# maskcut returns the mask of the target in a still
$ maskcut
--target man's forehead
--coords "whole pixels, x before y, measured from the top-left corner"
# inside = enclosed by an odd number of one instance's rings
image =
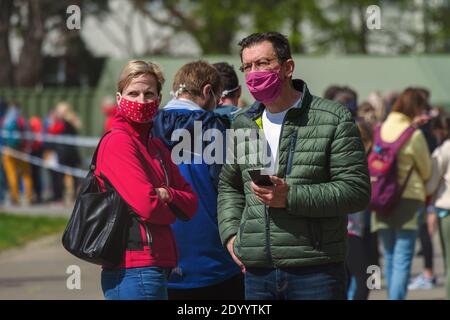
[[[268,41],[262,41],[264,42],[257,43],[249,47],[244,49],[242,52],[242,59],[244,62],[255,61],[265,58],[268,59],[276,57],[276,53],[274,49],[272,44]]]

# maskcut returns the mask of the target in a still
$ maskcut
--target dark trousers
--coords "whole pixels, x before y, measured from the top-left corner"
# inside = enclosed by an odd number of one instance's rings
[[[421,245],[423,255],[424,259],[424,268],[433,270],[433,247],[432,243],[431,238],[428,232],[428,225],[425,221],[425,223],[420,224],[419,233],[419,237]]]
[[[205,287],[188,289],[168,289],[169,300],[244,300],[245,297],[244,292],[244,277],[242,273],[229,279],[214,285]]]
[[[348,274],[348,288],[350,285],[351,277],[355,277],[356,283],[356,289],[352,298],[354,300],[368,300],[369,290],[367,286],[367,278],[368,280],[367,268],[369,265],[369,260],[368,253],[369,252],[365,251],[363,240],[359,237],[355,236],[348,236],[348,253],[346,261],[346,265]]]
[[[54,171],[50,171],[52,186],[53,198],[50,200],[57,201],[63,200],[64,182],[64,174]]]
[[[42,182],[41,171],[41,167],[32,164],[31,167],[31,172],[33,183],[33,190],[35,194],[37,203],[42,201]],[[43,154],[42,150],[31,152],[31,156],[42,158],[42,154]]]

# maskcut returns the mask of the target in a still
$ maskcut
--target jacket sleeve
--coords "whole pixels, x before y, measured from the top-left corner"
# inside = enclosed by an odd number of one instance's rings
[[[426,186],[427,195],[433,195],[436,191],[447,169],[449,160],[443,149],[443,146],[436,148],[433,153],[432,158],[432,172],[429,180],[427,181]]]
[[[135,146],[128,136],[122,133],[113,133],[110,137],[106,137],[104,146],[99,154],[97,162],[100,166],[100,171],[111,183],[116,190],[136,213],[146,221],[156,224],[171,224],[175,222],[175,217],[166,203],[160,199],[156,193],[149,176],[146,173],[143,160]]]
[[[166,165],[168,165],[170,169],[171,179],[173,182],[171,186],[167,186],[172,196],[172,201],[170,206],[172,211],[180,212],[181,216],[177,215],[181,220],[186,221],[192,219],[196,212],[198,208],[198,198],[197,194],[193,191],[191,186],[184,178],[181,174],[178,166],[168,157],[166,161]]]
[[[319,183],[320,184],[290,185],[289,188],[287,202],[287,211],[289,214],[312,218],[322,218],[340,216],[356,212],[366,208],[370,200],[371,188],[366,156],[358,128],[349,115],[342,119],[337,125],[329,153],[329,182]]]
[[[237,234],[242,216],[245,206],[245,199],[241,171],[238,164],[225,164],[222,168],[219,178],[218,193],[218,207],[217,212],[220,237],[223,244],[225,246],[229,239],[236,234]]]

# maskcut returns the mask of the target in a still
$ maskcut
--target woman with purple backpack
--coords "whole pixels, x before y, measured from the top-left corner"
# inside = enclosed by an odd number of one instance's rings
[[[425,207],[425,183],[431,173],[431,163],[430,154],[423,132],[414,129],[416,121],[426,109],[427,101],[417,89],[407,88],[398,98],[386,120],[375,133],[375,149],[369,157],[369,168],[374,169],[375,163],[371,156],[377,157],[377,153],[390,150],[394,155],[393,169],[385,176],[377,176],[381,180],[373,182],[372,189],[372,201],[378,201],[383,198],[377,185],[382,179],[389,180],[389,176],[397,176],[395,183],[397,184],[395,201],[390,208],[378,208],[373,216],[372,225],[372,231],[378,231],[383,246],[384,264],[384,276],[387,283],[389,300],[402,300],[406,298],[408,283],[418,230],[418,220],[419,212]],[[381,201],[381,205],[386,205],[386,202]]]

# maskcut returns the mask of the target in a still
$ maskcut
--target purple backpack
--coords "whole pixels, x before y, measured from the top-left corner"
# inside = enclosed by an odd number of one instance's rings
[[[411,175],[414,166],[412,166],[408,173],[403,185],[399,185],[398,180],[398,176],[397,155],[399,150],[406,141],[411,137],[415,130],[413,127],[408,127],[395,142],[389,143],[383,141],[380,134],[381,128],[380,125],[375,128],[375,144],[368,158],[368,164],[372,187],[371,200],[368,208],[374,211],[379,215],[386,216],[391,214],[400,200],[402,195]]]

